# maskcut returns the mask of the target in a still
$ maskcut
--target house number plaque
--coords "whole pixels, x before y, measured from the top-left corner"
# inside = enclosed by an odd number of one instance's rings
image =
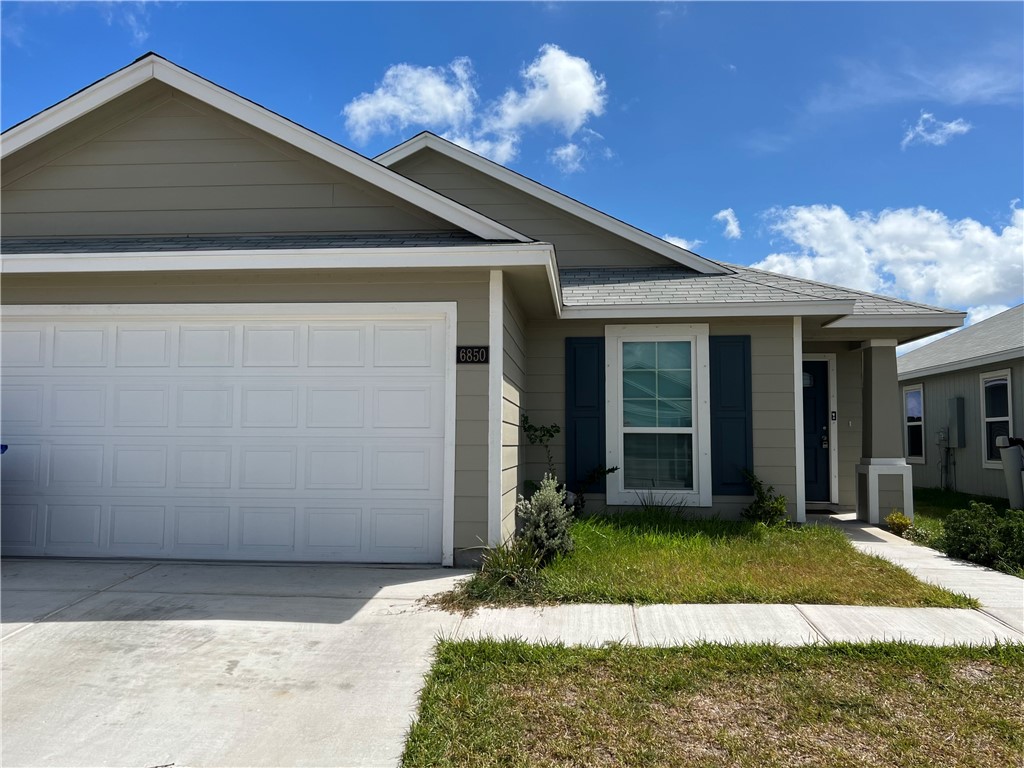
[[[457,353],[456,362],[459,364],[487,364],[489,361],[489,346],[457,346]]]

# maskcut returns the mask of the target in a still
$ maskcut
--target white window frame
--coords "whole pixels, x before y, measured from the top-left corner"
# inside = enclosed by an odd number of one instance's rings
[[[704,507],[712,506],[712,494],[710,422],[709,329],[708,324],[635,324],[609,326],[605,327],[606,363],[606,465],[620,467],[619,471],[608,476],[607,504],[630,506],[638,504],[638,490],[624,488],[625,476],[623,458],[622,342],[687,341],[691,343],[692,361],[691,397],[693,420],[693,468],[694,486],[693,490],[675,491],[652,489],[639,489],[639,493],[652,490],[658,499],[670,503]]]
[[[985,372],[980,374],[980,396],[979,411],[981,418],[981,459],[983,468],[996,469],[1002,469],[1003,465],[1002,460],[988,460],[987,455],[987,441],[988,437],[987,424],[991,422],[1002,421],[1007,421],[1009,435],[1014,435],[1013,420],[1011,369],[1001,369],[1001,370]],[[987,417],[986,408],[985,387],[987,382],[1005,378],[1007,391],[1007,417]]]
[[[923,383],[917,384],[904,386],[902,390],[903,404],[902,403],[904,452],[908,464],[926,464],[926,449],[925,412]],[[908,432],[910,424],[907,409],[907,394],[915,391],[920,393],[922,414],[920,423],[922,435],[921,456],[911,456],[909,452],[910,442]]]

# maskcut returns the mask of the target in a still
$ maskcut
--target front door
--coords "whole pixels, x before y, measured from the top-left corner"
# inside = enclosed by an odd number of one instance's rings
[[[829,441],[829,396],[828,365],[827,361],[803,361],[803,407],[806,501],[811,502],[830,502]]]

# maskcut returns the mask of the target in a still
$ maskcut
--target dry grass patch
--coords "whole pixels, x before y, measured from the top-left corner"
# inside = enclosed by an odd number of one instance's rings
[[[1024,713],[1019,703],[1024,686],[1024,647],[932,648],[896,643],[783,648],[768,646],[700,646],[683,649],[619,647],[592,649],[529,646],[514,642],[443,642],[422,696],[419,720],[411,730],[404,758],[404,766],[826,766],[933,766],[945,768],[1019,765],[1024,757]]]

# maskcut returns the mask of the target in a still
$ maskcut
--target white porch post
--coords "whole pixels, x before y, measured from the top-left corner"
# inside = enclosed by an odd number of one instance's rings
[[[902,420],[895,351],[896,339],[873,339],[861,344],[863,358],[862,433],[862,456],[856,470],[856,505],[858,518],[877,525],[881,522],[883,510],[883,492],[891,498],[893,490],[882,488],[883,478],[901,477],[903,513],[913,520],[912,472],[903,455]],[[896,505],[889,503],[884,509],[889,509]]]
[[[793,318],[793,366],[795,453],[795,479],[796,484],[795,503],[796,521],[802,523],[806,521],[805,455],[804,448],[803,391],[803,359],[802,318],[797,316]]]
[[[487,545],[493,547],[502,544],[502,408],[504,310],[503,274],[500,269],[490,270],[489,287],[489,346],[488,369],[488,448],[487,471]]]

